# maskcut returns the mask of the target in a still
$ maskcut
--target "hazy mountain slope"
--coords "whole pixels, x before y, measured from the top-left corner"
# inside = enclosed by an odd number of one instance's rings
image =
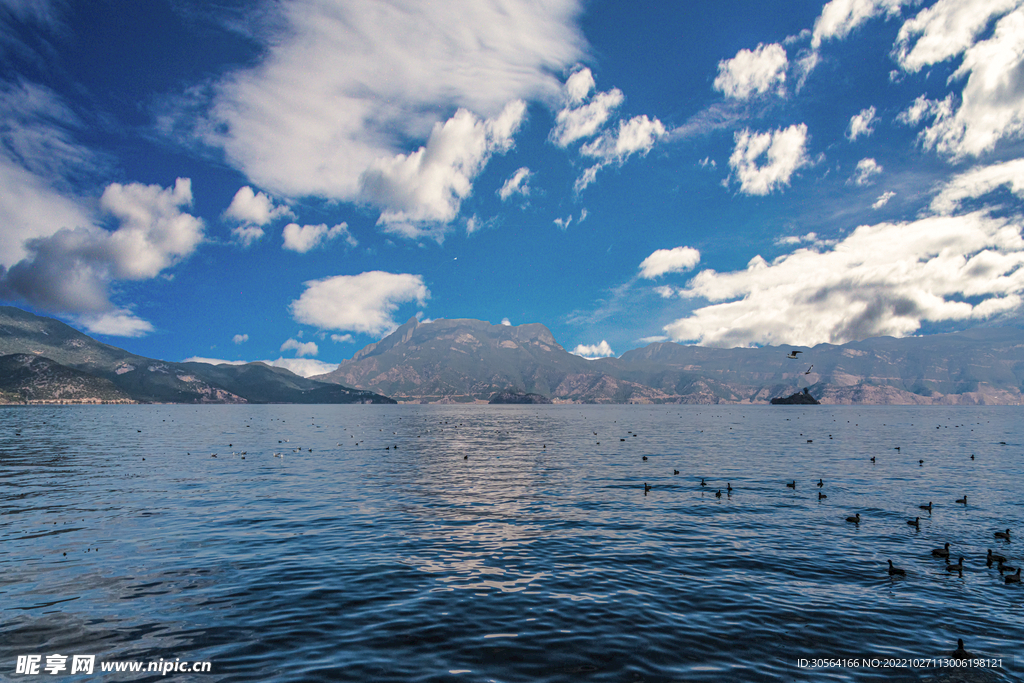
[[[307,379],[280,368],[273,368],[262,363],[251,363],[244,365],[211,365],[203,363],[175,363],[146,358],[100,342],[57,320],[38,316],[12,307],[0,307],[0,354],[21,353],[49,358],[64,366],[108,380],[120,390],[137,401],[180,403],[243,403],[247,402],[314,403],[392,402],[385,397],[369,392]]]
[[[38,401],[83,403],[114,402],[131,402],[131,398],[109,381],[62,365],[48,358],[26,354],[0,355],[0,402],[34,402]]]

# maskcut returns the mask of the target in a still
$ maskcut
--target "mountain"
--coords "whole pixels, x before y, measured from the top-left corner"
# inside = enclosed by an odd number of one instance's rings
[[[419,323],[413,318],[383,340],[367,346],[330,373],[313,378],[384,393],[404,402],[485,402],[494,392],[536,393],[559,402],[642,403],[763,403],[807,389],[820,403],[945,404],[1016,404],[1024,400],[1024,331],[1008,328],[990,328],[913,338],[880,337],[841,345],[822,344],[814,347],[714,348],[657,343],[611,358],[590,361],[566,352],[544,325],[505,326],[464,319]]]
[[[0,355],[0,402],[9,403],[57,402],[62,403],[134,403],[131,397],[117,388],[112,382],[62,365],[48,358],[27,354]]]
[[[391,399],[372,392],[304,378],[286,370],[259,363],[240,365],[212,365],[204,363],[176,363],[151,359],[99,342],[67,325],[51,318],[40,317],[13,307],[0,307],[0,355],[22,354],[47,359],[53,366],[29,365],[25,371],[43,373],[70,370],[107,381],[125,396],[141,402],[188,403],[393,403]],[[102,384],[92,384],[93,389],[99,393]],[[6,376],[0,367],[0,382]],[[69,382],[71,375],[60,375]]]
[[[402,401],[447,402],[487,401],[491,395],[501,392],[532,393],[566,402],[625,402],[631,399],[664,400],[664,393],[607,374],[594,362],[569,353],[559,345],[546,327],[536,323],[517,326],[497,325],[470,319],[439,320],[420,324],[414,317],[386,338],[359,351],[349,360],[343,361],[336,370],[313,379],[371,389]]]

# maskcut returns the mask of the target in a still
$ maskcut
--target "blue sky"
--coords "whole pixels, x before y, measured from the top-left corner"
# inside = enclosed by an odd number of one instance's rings
[[[585,356],[618,355],[656,340],[722,346],[835,343],[881,335],[903,336],[1020,323],[1024,285],[1024,1],[1012,0],[688,3],[680,2],[285,0],[269,2],[0,0],[0,300],[69,322],[102,340],[144,355],[166,359],[274,360],[304,374],[327,370],[408,319],[475,318],[497,323],[544,323],[566,348]]]

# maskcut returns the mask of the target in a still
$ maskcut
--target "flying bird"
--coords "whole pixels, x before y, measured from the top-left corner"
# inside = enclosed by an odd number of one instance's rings
[[[796,350],[792,350],[787,357],[787,358],[792,359],[796,359],[798,358],[798,354],[802,353],[802,351]]]

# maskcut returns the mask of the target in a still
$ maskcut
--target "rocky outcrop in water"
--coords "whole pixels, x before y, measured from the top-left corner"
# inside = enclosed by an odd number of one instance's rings
[[[539,394],[529,393],[521,393],[504,391],[492,395],[488,403],[491,404],[553,404],[552,400]]]
[[[773,405],[820,405],[819,401],[813,398],[809,392],[809,388],[804,388],[802,392],[798,392],[784,398],[780,397],[772,398],[770,402]]]

